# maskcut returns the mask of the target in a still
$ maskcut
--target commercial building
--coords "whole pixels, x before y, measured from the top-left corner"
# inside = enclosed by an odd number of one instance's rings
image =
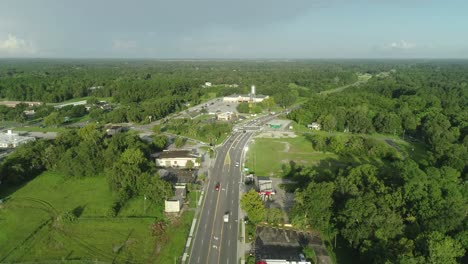
[[[258,192],[262,199],[262,200],[266,200],[270,199],[270,197],[276,193],[274,189],[273,190],[272,180],[268,177],[264,177],[260,176],[258,177],[257,178],[257,184]]]
[[[263,226],[259,226],[256,230],[256,236],[255,241],[252,245],[251,254],[255,256],[256,262],[258,264],[310,264],[311,262],[306,260],[302,251],[305,246],[313,247],[316,257],[316,263],[332,263],[325,246],[316,233],[290,229],[291,228],[282,228]]]
[[[187,167],[187,162],[191,161],[194,167],[199,167],[200,165],[199,160],[200,156],[196,154],[189,150],[166,150],[161,152],[156,159],[156,165],[159,167]]]
[[[270,97],[266,95],[255,95],[251,96],[251,94],[243,95],[234,94],[232,95],[223,97],[223,101],[226,102],[231,102],[235,103],[246,102],[258,103],[261,102],[266,99]]]
[[[224,121],[228,121],[234,118],[234,113],[230,112],[225,112],[223,113],[217,113],[216,116],[217,120]]]
[[[28,142],[35,141],[35,137],[21,136],[16,133],[12,133],[12,131],[8,129],[7,133],[0,133],[0,148],[15,148],[20,145]]]
[[[256,89],[254,85],[251,86],[251,91],[249,94],[245,95],[241,95],[233,94],[234,95],[224,97],[223,100],[225,102],[232,102],[237,103],[244,102],[257,103],[261,102],[266,99],[270,97],[269,96],[261,95],[257,95],[256,93]]]

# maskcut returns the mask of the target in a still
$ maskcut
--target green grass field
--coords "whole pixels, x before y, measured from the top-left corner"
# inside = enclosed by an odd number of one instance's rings
[[[313,131],[299,128],[298,124],[293,124],[294,129],[299,132],[297,137],[293,138],[255,138],[253,143],[249,148],[245,165],[247,167],[257,175],[262,176],[266,176],[281,177],[283,174],[282,165],[294,161],[296,164],[309,166],[314,165],[325,168],[329,168],[339,166],[346,166],[346,164],[370,163],[378,165],[383,163],[381,159],[361,156],[340,156],[334,153],[317,151],[313,149],[311,142],[305,138],[306,133],[320,134],[324,136],[339,135],[346,137],[357,134],[335,132]],[[394,148],[405,156],[409,156],[413,159],[418,160],[425,158],[425,147],[423,143],[417,142],[407,142],[396,136],[376,134],[371,135],[365,134],[359,134],[359,136],[373,138],[384,142],[388,145]]]
[[[8,262],[24,262],[77,261],[100,261],[108,263],[172,263],[173,257],[182,255],[191,220],[193,216],[193,212],[186,212],[181,217],[169,222],[166,233],[158,237],[152,237],[149,225],[162,216],[162,209],[160,205],[154,205],[140,197],[130,200],[115,219],[108,217],[108,211],[115,197],[109,190],[106,179],[102,177],[93,177],[74,179],[66,179],[60,175],[48,172],[39,176],[15,191],[0,188],[0,198],[10,194],[0,206],[0,263]],[[79,217],[72,221],[67,220],[64,213],[71,211],[78,212]]]
[[[258,176],[271,176],[278,177],[282,176],[282,164],[288,164],[290,160],[294,161],[300,165],[316,165],[319,161],[329,159],[338,159],[338,155],[326,152],[326,153],[316,151],[312,148],[312,144],[304,137],[300,136],[295,138],[258,138],[254,139],[254,143],[249,148],[245,165]]]

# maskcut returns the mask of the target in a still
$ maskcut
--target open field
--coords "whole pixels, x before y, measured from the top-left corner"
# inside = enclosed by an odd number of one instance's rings
[[[282,164],[288,164],[290,160],[294,161],[298,164],[303,165],[315,165],[322,160],[331,159],[338,159],[338,154],[318,152],[313,149],[311,143],[304,137],[300,136],[293,138],[271,138],[254,138],[254,144],[250,145],[247,155],[247,159],[245,166],[250,168],[250,170],[255,172],[256,175],[261,176],[267,176],[282,177]]]
[[[94,97],[90,96],[85,96],[87,97],[83,97],[75,98],[65,101],[57,103],[47,103],[47,105],[52,105],[52,106],[65,104],[69,103],[80,102],[78,101],[88,100]],[[96,97],[97,100],[101,101],[112,102],[113,100],[113,98],[111,97]]]
[[[334,153],[317,151],[313,148],[312,143],[306,138],[308,134],[320,134],[324,136],[340,135],[344,137],[348,137],[354,135],[377,139],[378,140],[384,142],[398,151],[403,154],[403,157],[409,156],[417,161],[425,157],[425,147],[423,143],[419,142],[408,142],[396,136],[376,134],[371,135],[365,134],[356,134],[336,132],[328,133],[330,132],[305,130],[300,129],[300,131],[307,131],[307,133],[298,133],[299,136],[293,137],[255,138],[252,145],[249,148],[245,165],[258,176],[268,176],[279,177],[283,176],[282,164],[288,164],[292,161],[299,165],[304,165],[308,166],[313,165],[326,168],[345,166],[349,164],[367,163],[380,164],[383,162],[379,159],[360,156],[340,156]],[[295,123],[294,128],[300,127]],[[267,135],[270,133],[263,133]],[[281,134],[281,132],[275,132]]]
[[[166,233],[158,237],[152,237],[149,226],[156,220],[162,217],[162,206],[152,204],[141,197],[130,200],[115,219],[108,216],[108,212],[115,197],[108,189],[108,185],[105,178],[101,176],[75,179],[67,179],[60,175],[46,172],[17,190],[0,189],[0,198],[10,194],[4,201],[0,208],[0,262],[48,262],[56,260],[65,262],[73,260],[86,261],[96,261],[120,263],[124,262],[133,263],[172,263],[174,257],[182,254],[184,247],[184,243],[179,241],[185,239],[189,230],[190,221],[193,216],[190,212],[184,214],[181,218],[169,223]],[[73,212],[76,218],[71,217],[67,212]],[[156,241],[164,241],[160,245]]]

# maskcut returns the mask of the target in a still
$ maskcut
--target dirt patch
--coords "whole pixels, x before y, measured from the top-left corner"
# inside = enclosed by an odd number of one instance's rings
[[[289,131],[270,131],[268,132],[263,132],[255,136],[255,138],[293,138],[298,136],[293,132]]]
[[[283,152],[287,152],[285,153],[289,152],[291,146],[289,142],[280,141],[276,141],[274,142],[283,143],[284,147]]]

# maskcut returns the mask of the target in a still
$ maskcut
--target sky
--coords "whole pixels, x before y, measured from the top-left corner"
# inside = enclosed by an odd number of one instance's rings
[[[458,0],[237,0],[125,0],[0,0],[0,58],[20,57],[47,58],[149,58],[172,59],[211,59],[287,58],[296,59],[327,58],[468,58],[468,1]]]

